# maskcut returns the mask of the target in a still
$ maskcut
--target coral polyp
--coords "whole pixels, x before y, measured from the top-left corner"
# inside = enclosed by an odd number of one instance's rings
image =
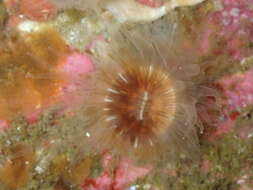
[[[197,116],[196,105],[202,95],[202,87],[198,84],[199,77],[197,76],[200,70],[199,66],[189,63],[182,64],[179,60],[174,59],[167,44],[158,39],[154,40],[157,36],[150,40],[151,36],[136,32],[134,33],[116,35],[116,42],[111,42],[110,47],[106,55],[100,57],[95,73],[92,73],[90,81],[92,81],[88,109],[89,119],[94,120],[90,126],[91,140],[92,144],[98,145],[98,149],[113,149],[116,153],[133,155],[137,158],[153,158],[163,152],[172,152],[179,150],[193,158],[198,155],[198,143],[197,130],[196,126],[198,122]],[[166,37],[170,38],[170,34]]]

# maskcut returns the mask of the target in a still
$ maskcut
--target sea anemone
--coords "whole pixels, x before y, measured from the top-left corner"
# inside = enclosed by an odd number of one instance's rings
[[[198,159],[199,148],[197,131],[200,128],[196,127],[199,122],[196,106],[199,102],[202,96],[206,96],[209,89],[203,86],[203,80],[201,76],[201,66],[192,63],[190,56],[184,57],[178,55],[187,50],[180,45],[177,48],[177,40],[181,38],[179,30],[175,32],[176,24],[170,24],[166,23],[161,25],[155,24],[151,30],[144,29],[129,31],[123,30],[113,36],[103,55],[99,56],[96,71],[91,74],[90,81],[91,88],[89,93],[90,97],[86,112],[91,120],[90,125],[90,135],[91,144],[100,150],[113,150],[121,155],[132,156],[138,159],[145,160],[149,160],[168,152],[175,153],[172,155],[183,155],[193,159]],[[155,30],[161,30],[158,34]],[[174,39],[173,43],[170,39]]]

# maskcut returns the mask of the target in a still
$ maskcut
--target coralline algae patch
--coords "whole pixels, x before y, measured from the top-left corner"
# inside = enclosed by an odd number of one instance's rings
[[[210,134],[209,135],[208,139],[213,139],[214,137],[222,135],[227,133],[232,130],[235,126],[236,124],[236,120],[241,116],[239,115],[244,115],[248,112],[247,110],[251,108],[253,105],[253,95],[252,97],[253,91],[252,87],[253,77],[252,79],[253,74],[253,70],[251,68],[250,70],[225,76],[218,81],[218,85],[223,89],[221,89],[223,97],[222,98],[223,111],[222,111],[224,115],[223,116],[217,123],[217,127],[214,133]]]
[[[157,0],[159,1],[147,0],[136,0],[137,2],[146,6],[153,7],[158,7],[163,5],[165,3],[163,1]]]
[[[109,190],[113,189],[118,190],[124,189],[128,185],[137,179],[141,177],[145,176],[150,172],[151,168],[149,167],[143,168],[145,167],[137,167],[132,164],[131,161],[127,160],[122,160],[114,170],[112,174],[109,170],[108,164],[109,166],[111,161],[112,163],[112,159],[111,157],[109,161],[107,161],[109,155],[105,155],[103,163],[103,172],[98,177],[94,179],[90,178],[85,179],[81,187],[82,190],[93,189],[97,190],[98,189]],[[104,163],[107,162],[106,164]]]
[[[251,95],[250,81],[252,81],[251,76],[252,59],[250,57],[253,51],[251,46],[252,42],[252,10],[250,6],[250,1],[218,1],[219,4],[214,11],[210,6],[210,1],[198,7],[193,11],[199,11],[198,15],[202,15],[200,16],[194,17],[194,13],[191,18],[182,19],[187,21],[184,23],[190,25],[186,27],[190,35],[193,34],[193,38],[197,39],[196,48],[199,49],[199,55],[201,57],[201,62],[209,63],[211,69],[209,71],[209,75],[215,76],[215,84],[221,89],[220,93],[223,99],[220,103],[222,108],[221,114],[212,133],[206,132],[207,138],[211,140],[215,137],[223,135],[231,131],[235,124],[237,117],[244,113],[244,110],[248,107],[252,106]],[[191,26],[190,22],[193,22]]]
[[[219,19],[219,24],[222,28],[220,35],[225,37],[226,39],[227,37],[228,44],[227,45],[229,53],[235,60],[240,60],[244,57],[249,55],[248,54],[253,52],[247,52],[247,47],[250,47],[250,45],[253,41],[253,31],[252,27],[253,21],[252,19],[253,15],[253,11],[249,8],[249,4],[246,3],[248,2],[243,2],[240,4],[235,5],[227,4],[224,1],[224,7],[222,11],[213,15],[214,22],[218,21]]]
[[[62,66],[60,66],[59,71],[60,71],[65,74],[64,75],[65,80],[65,84],[61,89],[61,104],[67,109],[72,109],[78,107],[80,107],[80,103],[81,105],[83,101],[89,101],[84,97],[84,93],[81,91],[84,91],[86,87],[85,86],[84,78],[85,78],[87,74],[94,70],[94,66],[93,66],[91,58],[87,55],[78,53],[74,51],[66,57]]]
[[[250,6],[250,1],[246,1],[240,0],[242,1],[221,1],[219,10],[207,14],[202,22],[206,24],[203,27],[205,28],[203,34],[202,41],[202,47],[206,51],[212,47],[213,41],[218,40],[219,46],[223,46],[223,48],[219,48],[214,50],[217,55],[227,54],[227,55],[231,56],[234,60],[238,61],[252,53],[251,45],[253,41],[253,35],[252,22],[253,12]],[[206,25],[210,26],[209,27],[205,27]]]
[[[247,106],[252,106],[253,104],[253,89],[252,85],[253,79],[253,71],[252,69],[243,73],[238,73],[231,75],[226,76],[219,81],[219,83],[222,87],[224,92],[225,98],[226,103],[225,104],[228,111],[241,109]]]

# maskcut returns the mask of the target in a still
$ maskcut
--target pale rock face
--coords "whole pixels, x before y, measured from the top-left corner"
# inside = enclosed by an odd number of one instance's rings
[[[125,21],[132,22],[149,21],[154,20],[166,14],[167,10],[166,6],[162,6],[157,8],[153,8],[145,6],[136,2],[133,0],[123,0],[117,1],[119,0],[113,0],[105,6],[107,10],[111,12],[118,21],[123,22],[127,22]]]
[[[205,0],[172,0],[167,3],[168,4],[173,4],[177,6],[175,7],[184,6],[189,6],[197,4],[202,2]]]
[[[98,10],[101,8],[105,9],[109,12],[120,22],[146,22],[155,20],[166,14],[169,11],[177,7],[184,6],[189,6],[197,4],[202,2],[205,0],[164,0],[163,6],[155,7],[151,7],[147,4],[147,6],[145,2],[150,2],[157,0],[144,0],[143,3],[138,2],[138,0],[49,0],[60,9],[66,9],[73,8],[81,10],[91,9]]]
[[[162,6],[158,7],[149,7],[139,3],[137,1],[133,0],[113,0],[109,1],[104,5],[107,10],[112,13],[117,20],[121,22],[146,22],[155,20],[163,16],[171,10],[177,7],[184,6],[189,6],[197,4],[202,2],[205,0],[171,0],[167,2],[165,2]]]

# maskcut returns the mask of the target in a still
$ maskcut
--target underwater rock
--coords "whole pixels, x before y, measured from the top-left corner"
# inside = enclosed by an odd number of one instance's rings
[[[197,4],[202,2],[205,0],[178,0],[166,1],[160,6],[150,6],[149,2],[148,1],[144,1],[126,0],[122,0],[120,1],[116,0],[112,0],[105,4],[104,7],[113,14],[116,19],[121,22],[149,22],[157,19],[163,16],[169,12],[171,10],[176,8],[177,7],[185,6],[189,6]]]
[[[96,0],[95,1],[91,0],[79,0],[75,1],[57,0],[52,0],[52,4],[53,3],[60,9],[69,9],[74,8],[80,10],[87,10],[91,9],[95,10],[99,10],[103,9],[109,11],[115,18],[117,20],[121,22],[145,22],[155,20],[163,16],[171,10],[177,7],[186,6],[191,6],[202,2],[205,0],[175,0],[171,1],[166,0],[163,2],[158,1],[142,0],[114,0],[106,0],[102,1]]]
[[[114,15],[115,19],[121,22],[145,22],[155,20],[165,15],[168,11],[168,10],[167,6],[163,5],[159,7],[152,8],[147,6],[145,6],[133,0],[122,0],[120,1],[114,0],[105,5],[105,8]]]

